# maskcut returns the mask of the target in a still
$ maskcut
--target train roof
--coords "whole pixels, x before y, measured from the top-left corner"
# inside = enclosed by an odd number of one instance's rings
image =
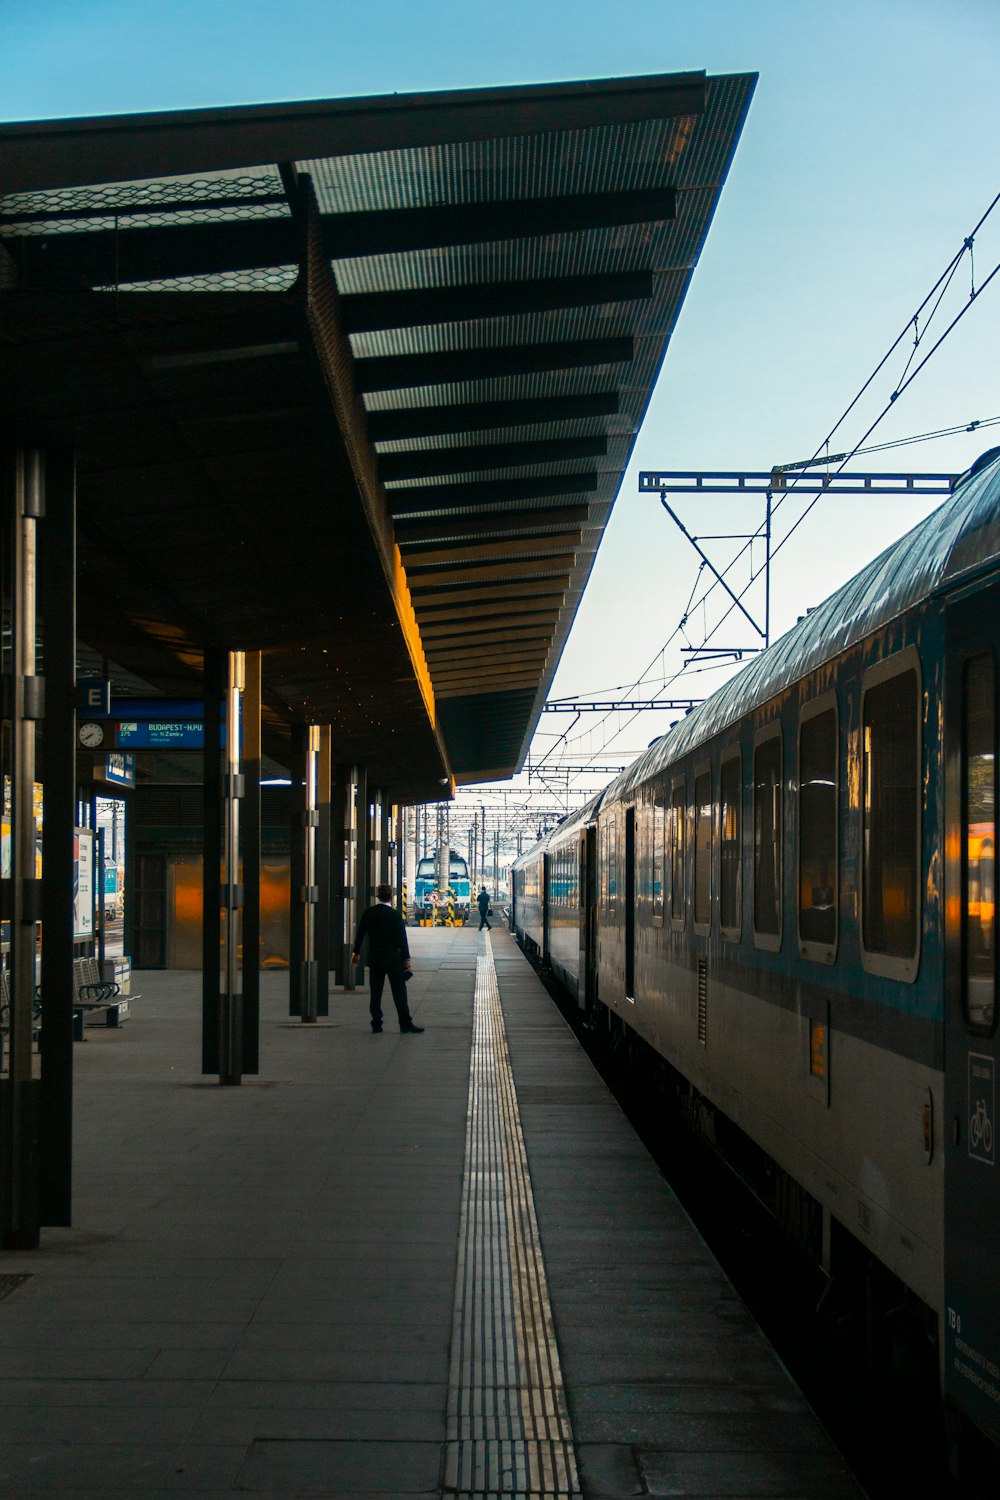
[[[517,868],[524,861],[536,857],[539,852],[560,841],[566,835],[587,825],[594,818],[604,793],[603,789],[581,807],[565,817],[557,826],[513,862],[511,869]]]
[[[799,622],[657,741],[595,799],[599,807],[617,800],[701,744],[874,631],[943,590],[1000,563],[1000,448],[980,457],[944,503]]]

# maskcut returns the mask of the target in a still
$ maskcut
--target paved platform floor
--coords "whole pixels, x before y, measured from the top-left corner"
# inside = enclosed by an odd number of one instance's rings
[[[287,1018],[287,974],[263,975],[261,1075],[231,1089],[200,1077],[200,979],[196,974],[139,972],[131,1020],[119,1031],[90,1028],[76,1051],[74,1228],[45,1231],[39,1252],[0,1254],[0,1276],[29,1276],[0,1301],[0,1494],[7,1500],[255,1495],[263,1500],[441,1495],[467,1123],[476,959],[485,942],[473,928],[412,931],[411,1006],[424,1036],[399,1036],[390,1014],[381,1037],[369,1032],[366,991],[332,996],[330,1022],[308,1027]],[[491,941],[583,1496],[756,1496],[841,1500],[861,1493],[508,935],[494,928]]]

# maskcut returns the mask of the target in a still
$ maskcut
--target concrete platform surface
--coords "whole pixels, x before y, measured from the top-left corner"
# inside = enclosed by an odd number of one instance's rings
[[[131,1020],[119,1031],[90,1028],[76,1050],[74,1228],[45,1230],[39,1251],[0,1254],[0,1277],[27,1276],[0,1300],[0,1495],[6,1500],[255,1496],[259,1498],[437,1496],[443,1493],[466,1141],[476,968],[488,945],[473,928],[412,930],[411,1008],[425,1035],[399,1035],[389,998],[383,1035],[370,1034],[366,991],[333,994],[329,1021],[308,1027],[287,1017],[287,973],[262,975],[261,1075],[229,1089],[200,1076],[200,975],[138,972]],[[575,1448],[580,1494],[600,1500],[629,1496],[758,1496],[834,1500],[862,1494],[509,936],[495,927],[490,940]],[[463,1494],[553,1496],[555,1490],[493,1487]]]

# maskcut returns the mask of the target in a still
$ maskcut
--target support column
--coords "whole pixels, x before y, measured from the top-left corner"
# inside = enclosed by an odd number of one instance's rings
[[[372,904],[371,871],[371,821],[369,805],[367,773],[365,766],[357,766],[354,773],[355,783],[356,855],[356,881],[354,922],[349,939],[352,943],[360,913]],[[357,980],[363,983],[365,966],[363,955],[362,961],[355,972]]]
[[[221,728],[221,703],[226,690],[227,653],[211,647],[204,652],[203,841],[202,1046],[202,1073],[208,1074],[220,1072],[220,1029],[221,983],[220,960],[222,934],[221,903],[223,839],[223,798]]]
[[[344,986],[348,991],[355,988],[357,971],[350,961],[350,954],[359,918],[359,888],[360,874],[358,788],[359,769],[353,766],[348,769],[344,790],[345,884],[344,913]]]
[[[227,655],[225,713],[226,735],[223,793],[223,876],[221,888],[223,980],[220,1008],[220,1084],[235,1085],[242,1081],[243,1017],[239,959],[240,925],[244,901],[240,875],[240,802],[244,789],[240,765],[240,703],[244,682],[244,658],[241,652],[228,651]]]
[[[390,809],[391,825],[390,846],[392,853],[396,909],[403,913],[403,895],[406,882],[405,877],[405,811],[399,804],[393,804]]]
[[[261,767],[261,727],[262,655],[258,651],[245,653],[245,686],[243,700],[243,754],[245,795],[243,801],[243,885],[244,889],[242,986],[243,990],[243,1072],[256,1075],[259,1071],[260,943],[261,807],[260,775]]]
[[[317,1017],[316,920],[319,896],[316,880],[316,835],[319,816],[317,806],[319,743],[319,726],[307,726],[305,739],[304,807],[302,817],[304,851],[303,866],[303,882],[299,892],[302,911],[302,949],[300,993],[301,1020],[305,1023],[316,1023]]]
[[[381,870],[379,881],[393,886],[392,856],[391,852],[392,832],[392,811],[384,789],[380,789],[376,813],[378,820],[377,832],[380,854]]]
[[[371,873],[370,883],[373,894],[376,887],[387,880],[387,853],[383,836],[384,812],[384,793],[381,787],[376,786],[371,789],[370,800]]]
[[[329,975],[331,964],[331,849],[332,733],[329,725],[319,727],[319,742],[317,768],[317,812],[315,881],[318,893],[315,942],[317,1014],[323,1017],[329,1015]]]
[[[37,924],[40,914],[40,883],[35,876],[36,830],[34,799],[36,760],[36,722],[44,713],[43,684],[36,671],[38,523],[44,512],[44,472],[41,452],[20,449],[14,457],[13,482],[8,491],[4,531],[9,557],[11,652],[8,689],[11,761],[11,872],[2,914],[10,923],[10,979],[9,1076],[0,1089],[0,1237],[5,1248],[34,1249],[39,1245],[39,1086],[33,1075],[33,1018]]]
[[[305,725],[292,726],[290,764],[292,783],[291,814],[289,842],[290,883],[289,888],[289,1015],[297,1018],[303,1016],[302,999],[303,964],[305,959],[305,909],[300,895],[306,883],[305,796],[308,731]]]
[[[41,551],[41,599],[45,655],[45,721],[42,746],[44,791],[42,908],[43,940],[41,979],[45,1022],[40,1037],[41,1065],[40,1110],[40,1222],[44,1225],[70,1226],[72,1205],[73,935],[74,833],[76,805],[76,525],[75,456],[68,450],[51,450],[46,455],[44,524]]]
[[[345,946],[351,939],[345,938],[346,926],[347,855],[346,850],[347,801],[350,784],[349,769],[339,764],[331,780],[330,825],[330,892],[329,913],[330,935],[330,961],[335,983],[342,986],[346,984],[349,956]]]

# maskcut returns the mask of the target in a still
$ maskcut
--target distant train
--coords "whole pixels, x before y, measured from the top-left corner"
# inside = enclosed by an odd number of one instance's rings
[[[1000,652],[1000,448],[981,457],[942,506],[674,727],[604,791],[515,863],[512,926],[595,1019],[647,1042],[686,1113],[744,1172],[794,1240],[832,1277],[831,1293],[859,1288],[872,1344],[934,1347],[952,1433],[969,1421],[993,1444],[1000,1443],[1000,1141],[995,874],[998,792],[998,656]]]
[[[414,913],[419,916],[432,916],[439,906],[448,904],[450,890],[456,915],[466,920],[470,907],[470,879],[467,861],[452,848],[449,852],[449,875],[442,887],[438,884],[435,856],[426,856],[418,861],[415,876],[413,903]]]

